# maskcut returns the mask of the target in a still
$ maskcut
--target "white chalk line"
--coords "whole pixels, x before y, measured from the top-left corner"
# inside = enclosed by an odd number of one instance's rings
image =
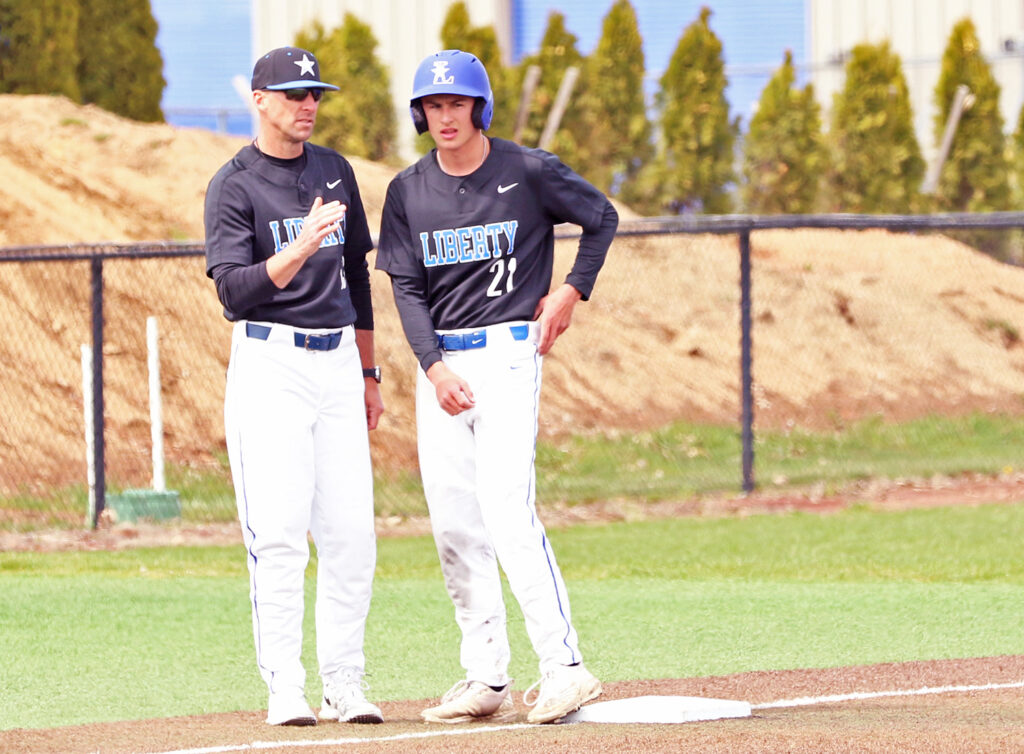
[[[475,726],[417,733],[396,734],[390,736],[312,740],[276,741],[277,742],[257,741],[247,744],[194,748],[167,751],[151,754],[225,754],[230,752],[257,751],[262,749],[334,746],[396,741],[491,732],[539,727],[531,724],[515,724],[500,726]]]
[[[1006,683],[996,683],[980,685],[961,685],[937,687],[928,687],[906,690],[895,690],[875,692],[858,692],[843,694],[813,697],[805,697],[751,705],[751,710],[794,707],[888,697],[913,696],[948,693],[958,693],[1017,688],[1024,688],[1024,681]]]
[[[278,741],[257,741],[245,744],[183,749],[150,753],[155,754],[228,754],[232,752],[258,751],[265,749],[353,745],[482,733],[486,733],[540,727],[528,724],[513,724],[500,726],[464,727],[424,732],[397,734],[389,736],[312,740]],[[910,696],[1024,688],[1024,681],[977,685],[956,685],[903,690],[894,690],[874,692],[861,692],[790,699],[751,705],[751,710],[776,709],[890,697]]]

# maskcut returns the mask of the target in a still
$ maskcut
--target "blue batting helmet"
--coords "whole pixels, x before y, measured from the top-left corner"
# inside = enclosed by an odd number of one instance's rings
[[[476,98],[472,115],[473,125],[483,130],[489,129],[493,116],[494,100],[486,69],[476,56],[460,50],[445,50],[429,56],[420,63],[414,76],[413,91],[410,102],[410,109],[413,121],[418,133],[423,134],[429,129],[420,98],[434,94],[451,94],[468,96]]]

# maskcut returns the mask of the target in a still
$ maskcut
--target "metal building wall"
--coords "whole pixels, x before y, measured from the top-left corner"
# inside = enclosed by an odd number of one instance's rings
[[[252,0],[252,47],[254,56],[258,56],[267,50],[291,44],[296,34],[315,20],[319,20],[327,30],[340,26],[346,13],[351,13],[370,26],[379,44],[378,57],[390,68],[392,95],[398,117],[398,152],[405,161],[413,160],[415,132],[408,117],[408,97],[415,68],[422,58],[440,49],[440,29],[448,9],[457,0]],[[464,0],[469,10],[471,22],[474,26],[494,26],[503,50],[511,50],[511,0]]]
[[[807,0],[811,78],[828,123],[834,94],[843,86],[845,56],[854,45],[865,42],[876,44],[888,38],[894,51],[900,55],[911,96],[917,136],[924,155],[931,162],[937,150],[934,121],[937,112],[934,102],[934,93],[941,70],[941,59],[954,24],[969,16],[976,27],[982,53],[989,63],[1001,89],[1000,106],[1007,133],[1015,128],[1024,98],[1024,3],[1019,0]]]

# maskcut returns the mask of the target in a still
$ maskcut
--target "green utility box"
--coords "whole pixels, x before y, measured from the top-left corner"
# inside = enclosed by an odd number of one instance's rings
[[[107,494],[106,499],[106,506],[115,513],[117,522],[124,522],[135,523],[140,519],[163,520],[181,517],[181,506],[178,491],[159,491],[144,489],[136,490],[127,490],[117,494]]]

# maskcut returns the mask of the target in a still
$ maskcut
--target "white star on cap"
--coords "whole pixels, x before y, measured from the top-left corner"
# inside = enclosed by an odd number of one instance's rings
[[[309,60],[305,53],[301,61],[292,61],[300,67],[300,75],[308,75],[313,76],[314,70],[315,60]]]

